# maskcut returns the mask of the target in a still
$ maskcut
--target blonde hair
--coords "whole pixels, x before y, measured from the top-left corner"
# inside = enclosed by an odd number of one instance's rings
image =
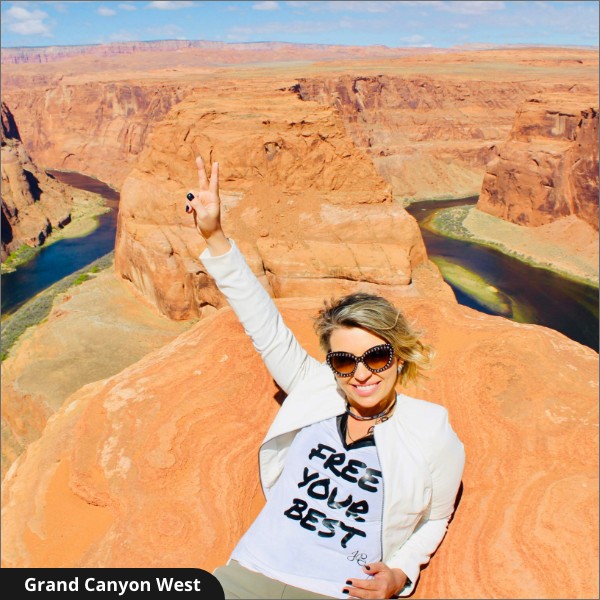
[[[315,318],[314,327],[319,339],[320,345],[324,352],[329,352],[331,348],[330,343],[331,334],[338,328],[358,327],[366,330],[382,338],[393,347],[395,356],[405,362],[398,376],[398,380],[402,385],[424,376],[422,371],[428,368],[433,357],[433,351],[431,347],[420,340],[418,332],[414,331],[402,313],[383,297],[365,293],[353,293],[324,303],[323,307]]]

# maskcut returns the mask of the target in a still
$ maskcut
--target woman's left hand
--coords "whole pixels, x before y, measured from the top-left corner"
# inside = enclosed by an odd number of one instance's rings
[[[374,599],[391,598],[402,590],[406,583],[407,577],[405,573],[399,569],[392,569],[382,562],[367,564],[363,569],[364,573],[373,576],[367,579],[349,579],[350,584],[347,584],[343,590],[348,590],[348,596],[356,598]]]

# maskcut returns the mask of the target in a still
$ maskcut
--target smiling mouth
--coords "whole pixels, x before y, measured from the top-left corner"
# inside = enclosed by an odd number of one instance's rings
[[[379,383],[374,383],[370,384],[366,384],[362,385],[358,384],[352,384],[352,385],[359,393],[363,393],[367,394],[374,390],[378,387]]]

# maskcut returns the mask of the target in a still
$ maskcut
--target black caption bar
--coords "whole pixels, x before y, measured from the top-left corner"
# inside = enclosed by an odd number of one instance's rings
[[[57,569],[43,568],[21,569],[2,568],[1,572],[3,589],[9,589],[12,597],[34,597],[58,595],[63,599],[73,593],[73,600],[83,594],[89,593],[95,598],[141,598],[147,594],[169,594],[172,598],[194,593],[196,600],[224,600],[224,592],[218,580],[210,573],[201,569],[184,568],[180,569],[153,568],[107,568]]]

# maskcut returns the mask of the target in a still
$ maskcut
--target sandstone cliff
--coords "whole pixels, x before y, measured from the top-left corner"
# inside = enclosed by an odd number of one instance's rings
[[[598,99],[592,97],[586,105],[581,99],[563,95],[533,97],[524,102],[517,114],[507,141],[495,148],[495,158],[487,165],[477,209],[520,225],[539,226],[573,215],[598,229],[598,106],[591,104]]]
[[[184,212],[186,191],[197,186],[194,156],[201,153],[206,163],[219,160],[225,231],[239,243],[256,273],[263,276],[275,296],[331,295],[358,288],[376,290],[383,286],[396,292],[417,295],[427,286],[430,292],[454,297],[435,268],[429,263],[417,223],[403,208],[391,201],[391,188],[378,176],[371,162],[348,140],[340,119],[330,107],[304,102],[264,80],[254,83],[251,107],[234,95],[236,84],[223,82],[216,91],[194,94],[179,104],[156,127],[145,150],[123,184],[115,252],[116,270],[163,313],[178,320],[199,314],[205,305],[220,306],[223,300],[197,259],[204,246],[191,217]]]
[[[12,54],[3,49],[2,85],[4,98],[9,102],[25,136],[28,151],[37,162],[52,168],[79,170],[120,188],[154,125],[176,103],[188,96],[213,96],[223,81],[236,84],[228,89],[249,114],[261,80],[277,77],[277,85],[305,98],[329,104],[340,111],[353,141],[371,157],[379,174],[391,185],[395,198],[422,198],[475,195],[481,187],[485,164],[493,155],[492,147],[507,139],[518,106],[532,94],[570,90],[571,97],[596,92],[598,76],[598,52],[579,49],[533,48],[474,51],[393,50],[389,58],[385,48],[358,49],[323,46],[220,44],[193,47],[193,43],[172,41],[148,46],[142,43],[105,45],[64,49],[18,49]],[[38,53],[43,61],[60,54],[61,59],[40,64],[33,62]],[[299,67],[293,60],[310,61]],[[278,60],[275,69],[264,68]]]
[[[395,197],[409,200],[472,195],[479,187],[485,165],[492,156],[491,147],[508,132],[519,98],[524,98],[531,86],[530,82],[462,81],[445,81],[436,77],[383,75],[354,77],[347,75],[327,79],[303,78],[292,88],[302,99],[318,101],[335,107],[343,117],[347,130],[356,144],[367,152],[379,172],[392,186]]]
[[[155,123],[161,119],[173,105],[179,102],[184,93],[179,86],[153,80],[132,84],[128,82],[94,81],[79,83],[75,85],[57,80],[28,92],[23,90],[10,95],[16,114],[23,117],[28,135],[28,146],[37,162],[59,170],[72,170],[94,176],[118,188],[145,144],[147,137]]]
[[[230,308],[225,308],[117,375],[88,385],[72,395],[49,422],[40,439],[30,445],[5,477],[2,487],[2,558],[4,567],[198,567],[210,570],[222,563],[264,502],[257,476],[257,449],[281,397]],[[436,348],[437,360],[424,387],[406,389],[409,394],[446,405],[453,425],[465,445],[467,460],[460,503],[444,543],[422,575],[415,598],[556,598],[597,598],[598,520],[597,354],[551,330],[492,317],[444,301],[404,298],[398,303]],[[321,302],[307,299],[278,300],[286,321],[312,355],[321,358],[310,320]]]
[[[22,142],[16,122],[8,106],[2,101],[1,112],[2,129],[1,134],[2,217],[1,238],[1,260],[5,260],[9,254],[25,244],[33,247],[41,245],[54,228],[62,227],[70,221],[73,199],[66,186],[57,181],[35,165],[31,160]]]

